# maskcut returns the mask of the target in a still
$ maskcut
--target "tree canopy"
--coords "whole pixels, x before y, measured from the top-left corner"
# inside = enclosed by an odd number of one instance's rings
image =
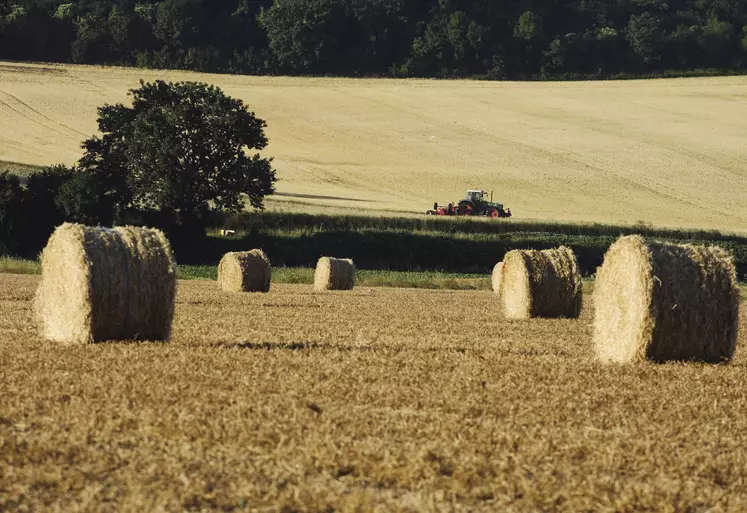
[[[742,69],[747,65],[747,0],[567,0],[517,0],[512,2],[491,0],[227,0],[5,0],[0,3],[0,59],[33,60],[101,64],[115,64],[235,73],[424,76],[482,76],[490,78],[589,77],[701,68]]]
[[[78,176],[63,189],[62,204],[71,217],[81,217],[80,221],[107,221],[106,216],[132,210],[156,213],[160,226],[204,224],[210,212],[237,212],[244,209],[246,197],[252,206],[262,208],[264,196],[274,192],[275,173],[269,160],[248,151],[264,149],[268,142],[264,132],[265,122],[247,109],[241,100],[230,97],[214,86],[192,82],[170,83],[156,81],[132,90],[132,106],[106,105],[100,108],[98,123],[102,137],[95,136],[83,143],[85,153],[78,164]]]
[[[219,224],[224,216],[243,211],[247,205],[262,209],[264,197],[274,192],[275,174],[270,159],[261,157],[256,151],[266,148],[265,122],[247,109],[242,100],[229,97],[216,87],[196,82],[168,83],[156,80],[131,91],[132,105],[105,105],[99,109],[98,125],[102,136],[94,136],[83,142],[84,155],[75,166],[56,165],[34,172],[24,181],[9,172],[0,172],[0,254],[36,256],[56,226],[66,221],[95,225],[127,224],[156,226],[166,231],[175,245],[193,246],[197,236],[204,236],[206,226]]]

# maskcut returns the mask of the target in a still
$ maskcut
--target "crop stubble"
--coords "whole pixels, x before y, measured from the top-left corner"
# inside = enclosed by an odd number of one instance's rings
[[[741,347],[729,366],[667,364],[608,367],[596,363],[592,356],[589,293],[580,320],[505,321],[491,291],[465,292],[359,288],[353,291],[316,293],[309,286],[277,285],[266,295],[220,293],[214,282],[180,282],[172,342],[64,347],[38,340],[30,324],[30,302],[38,277],[1,275],[0,294],[0,509],[64,508],[68,510],[125,511],[184,508],[233,510],[251,507],[306,510],[380,506],[387,510],[626,511],[653,509],[659,511],[744,511],[747,507],[745,356]],[[747,323],[742,312],[740,343],[743,347]]]
[[[548,83],[359,79],[236,76],[108,67],[0,63],[0,140],[0,160],[32,164],[72,163],[82,155],[80,143],[96,131],[96,108],[105,103],[127,102],[126,90],[137,87],[140,79],[195,80],[216,84],[229,94],[241,98],[267,122],[270,144],[264,153],[273,157],[281,179],[272,206],[304,211],[322,205],[361,210],[422,212],[436,201],[443,204],[460,198],[467,188],[488,188],[520,218],[613,223],[651,222],[660,225],[745,231],[747,205],[742,194],[747,187],[746,159],[747,77]]]

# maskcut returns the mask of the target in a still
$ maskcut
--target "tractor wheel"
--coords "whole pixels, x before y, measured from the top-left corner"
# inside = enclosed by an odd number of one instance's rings
[[[436,213],[432,210],[427,210],[425,214],[430,216],[435,214]]]
[[[467,216],[472,215],[475,209],[473,204],[469,201],[460,201],[457,209],[458,215]]]
[[[497,218],[499,217],[499,213],[497,209],[490,209],[487,214],[489,218]]]

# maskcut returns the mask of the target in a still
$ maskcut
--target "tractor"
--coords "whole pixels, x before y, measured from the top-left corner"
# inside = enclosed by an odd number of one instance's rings
[[[504,209],[504,205],[499,203],[492,203],[492,191],[490,194],[490,201],[488,201],[488,192],[480,190],[466,190],[466,198],[455,204],[450,202],[447,206],[439,206],[438,203],[434,203],[434,209],[426,211],[426,215],[442,215],[449,216],[453,215],[464,216],[483,216],[493,218],[505,218],[513,216],[509,208]]]

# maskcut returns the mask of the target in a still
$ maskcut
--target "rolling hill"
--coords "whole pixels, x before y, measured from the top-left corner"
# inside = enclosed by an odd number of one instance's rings
[[[96,108],[106,103],[126,102],[128,89],[138,86],[139,79],[196,80],[217,84],[228,94],[242,98],[266,123],[271,144],[264,152],[274,157],[280,180],[271,205],[295,209],[329,206],[361,211],[421,213],[433,204],[459,199],[467,187],[489,189],[520,218],[613,223],[649,222],[661,226],[716,228],[729,231],[747,231],[747,77],[552,83],[261,77],[212,75],[183,72],[100,67],[0,63],[0,161],[37,165],[74,162],[81,155],[80,142],[96,131]]]

